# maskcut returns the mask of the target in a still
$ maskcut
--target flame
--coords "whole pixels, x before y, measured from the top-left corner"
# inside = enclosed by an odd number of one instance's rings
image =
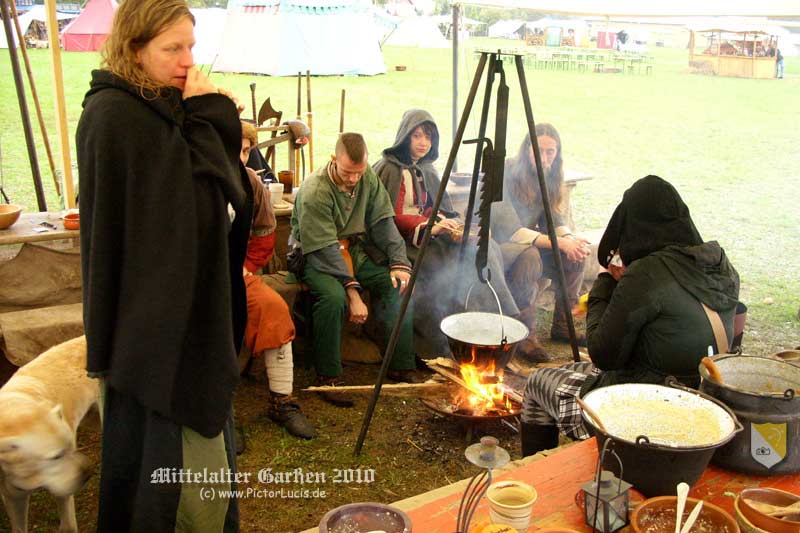
[[[498,405],[503,406],[507,409],[511,410],[511,404],[504,390],[502,370],[496,373],[494,362],[491,362],[486,368],[480,368],[470,363],[461,365],[460,369],[461,375],[467,387],[471,393],[467,400],[472,411],[476,413],[495,410]]]

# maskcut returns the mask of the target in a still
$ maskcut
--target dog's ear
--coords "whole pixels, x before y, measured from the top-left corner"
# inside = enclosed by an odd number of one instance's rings
[[[57,405],[51,409],[50,414],[52,416],[59,420],[63,420],[63,408],[62,404]]]
[[[0,454],[3,454],[15,451],[19,448],[18,440],[16,436],[11,436],[9,437],[5,437],[0,439]]]

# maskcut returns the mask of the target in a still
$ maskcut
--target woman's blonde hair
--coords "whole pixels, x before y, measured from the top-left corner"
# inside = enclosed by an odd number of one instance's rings
[[[158,94],[163,85],[148,77],[137,58],[137,53],[168,27],[187,16],[194,26],[195,20],[185,0],[126,0],[121,3],[114,16],[111,31],[101,50],[101,66],[121,78],[138,87],[142,94],[146,89]]]

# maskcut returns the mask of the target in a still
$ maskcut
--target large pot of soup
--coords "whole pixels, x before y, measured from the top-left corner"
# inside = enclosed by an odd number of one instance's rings
[[[794,473],[800,471],[800,367],[775,357],[742,356],[736,355],[719,355],[712,358],[719,372],[719,379],[712,378],[708,369],[701,364],[699,371],[702,379],[700,389],[730,407],[742,423],[744,430],[714,454],[713,462],[726,468],[750,474],[767,475]]]
[[[604,387],[589,392],[582,400],[598,415],[604,430],[584,411],[582,415],[597,436],[599,450],[609,438],[611,447],[619,457],[622,464],[621,477],[648,497],[676,494],[676,484],[682,481],[692,485],[699,479],[717,448],[730,441],[742,428],[732,411],[721,402],[671,381],[669,386],[646,384],[623,384]],[[608,458],[603,467],[621,475],[617,461]]]

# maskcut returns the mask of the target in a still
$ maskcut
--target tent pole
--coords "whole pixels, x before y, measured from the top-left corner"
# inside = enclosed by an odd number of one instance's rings
[[[24,38],[24,34],[20,25],[18,15],[14,1],[9,2],[9,4],[17,34],[20,43],[23,43],[20,50],[22,54],[29,86],[34,103],[37,119],[42,136],[56,192],[61,197],[61,192],[50,143],[46,128],[36,87],[35,82],[30,64],[30,60],[27,52]]]
[[[42,185],[41,177],[26,99],[18,57],[16,51],[13,31],[11,27],[11,15],[6,0],[0,0],[0,9],[2,13],[2,20],[7,41],[17,95],[30,164],[33,177],[39,211],[47,211],[46,201]]]
[[[54,107],[56,115],[56,128],[60,146],[63,182],[63,188],[66,208],[76,208],[76,201],[74,189],[69,138],[69,132],[65,102],[64,86],[58,25],[56,14],[55,0],[45,0],[46,14],[46,21],[51,59],[51,69],[55,100]]]
[[[312,106],[311,93],[310,70],[306,70],[306,77],[307,99],[307,125],[310,131],[308,144],[309,164],[309,169],[312,173],[314,169],[313,162],[313,119]]]
[[[454,3],[452,6],[452,119],[451,123],[452,139],[455,139],[458,123],[458,44],[459,18],[460,4]],[[457,161],[454,161],[453,167],[453,171],[457,171],[458,168]]]

